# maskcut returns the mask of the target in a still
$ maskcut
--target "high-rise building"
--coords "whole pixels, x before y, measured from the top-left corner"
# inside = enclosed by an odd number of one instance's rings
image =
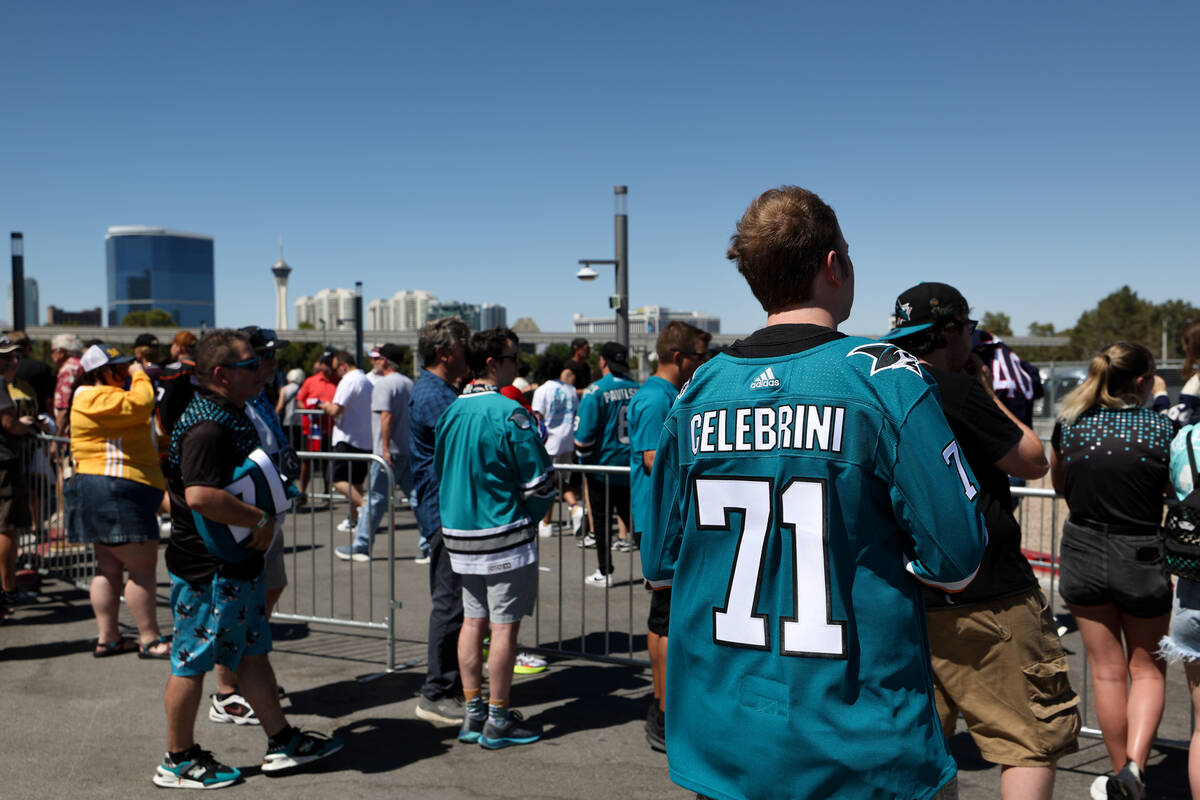
[[[672,321],[679,320],[710,333],[716,334],[720,333],[720,317],[696,311],[681,311],[659,306],[647,306],[638,309],[629,315],[629,331],[633,334],[645,334],[656,335]],[[615,336],[615,320],[613,316],[597,317],[584,317],[579,314],[574,314],[574,333]]]
[[[431,293],[421,290],[397,291],[391,298],[380,298],[372,301],[368,304],[366,329],[371,330],[400,331],[418,331],[424,324],[428,316],[430,304],[437,302],[437,298]]]
[[[184,327],[214,326],[216,321],[213,244],[212,237],[154,227],[132,226],[109,227],[106,237],[107,269],[107,313],[109,326],[119,325],[126,314],[135,311],[163,310],[171,315],[175,324]]]
[[[485,303],[481,306],[480,319],[481,330],[486,330],[499,327],[507,327],[506,307],[502,305]]]
[[[300,297],[295,301],[297,327],[307,323],[317,330],[354,330],[354,303],[356,295],[353,290],[341,288],[333,289],[326,288],[319,291],[314,295]]]
[[[429,307],[427,320],[456,316],[460,317],[472,331],[481,330],[481,307],[477,304],[470,304],[457,301],[433,302]]]
[[[53,326],[58,325],[72,324],[84,326],[101,326],[103,322],[103,316],[101,307],[78,311],[69,311],[58,308],[50,304],[47,315],[47,325]]]
[[[25,323],[26,327],[40,325],[38,284],[35,278],[25,277],[24,282],[24,295]],[[10,279],[8,286],[8,318],[10,325],[14,319],[13,294],[13,287]]]

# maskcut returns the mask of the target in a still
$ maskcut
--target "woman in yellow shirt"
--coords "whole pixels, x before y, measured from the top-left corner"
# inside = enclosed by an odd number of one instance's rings
[[[142,367],[110,345],[92,345],[81,358],[83,372],[72,395],[70,413],[70,444],[77,471],[66,488],[69,538],[73,541],[93,544],[98,568],[90,586],[90,597],[100,632],[94,654],[97,658],[136,650],[142,658],[170,658],[170,638],[160,635],[155,604],[159,525],[156,513],[165,487],[151,425],[155,402],[154,387]],[[124,597],[139,631],[139,643],[121,637],[117,626],[123,573],[129,574],[123,585]]]

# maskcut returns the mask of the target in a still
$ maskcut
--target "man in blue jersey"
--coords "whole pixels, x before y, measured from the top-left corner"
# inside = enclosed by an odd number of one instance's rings
[[[415,712],[420,719],[446,725],[459,725],[463,719],[463,704],[458,698],[461,688],[457,659],[457,643],[463,617],[461,582],[451,567],[442,537],[438,478],[434,467],[435,429],[442,414],[458,396],[457,384],[467,377],[466,347],[471,331],[459,317],[432,320],[422,328],[418,340],[418,351],[425,367],[414,384],[409,411],[410,449],[414,492],[418,501],[415,511],[421,533],[430,541],[429,571],[431,602],[427,640],[427,671]]]
[[[634,540],[639,542],[651,516],[654,499],[650,478],[658,442],[666,417],[682,385],[690,380],[695,371],[707,358],[711,334],[677,320],[668,324],[659,335],[656,344],[657,370],[641,387],[629,404],[630,468]],[[653,591],[648,618],[647,650],[650,658],[653,682],[653,700],[647,712],[645,728],[648,743],[654,750],[665,751],[665,680],[671,589],[667,586]]]
[[[602,347],[599,367],[602,377],[589,385],[581,397],[575,420],[575,451],[581,464],[626,467],[629,461],[628,405],[640,385],[629,377],[628,348],[616,342],[607,342]],[[614,567],[610,549],[628,552],[632,547],[628,540],[630,499],[628,475],[623,473],[586,473],[585,478],[585,495],[592,534],[580,542],[583,547],[596,545],[598,569],[585,580],[589,586],[612,587]],[[610,544],[612,516],[618,521],[618,539]]]
[[[953,286],[929,281],[910,288],[898,296],[892,330],[883,337],[916,356],[939,389],[943,411],[980,488],[977,501],[985,516],[989,540],[977,577],[970,587],[954,596],[930,587],[925,596],[938,713],[945,736],[952,736],[960,711],[984,759],[1001,766],[1000,795],[1006,800],[1049,800],[1053,793],[1056,760],[1077,749],[1079,699],[1070,686],[1068,664],[1043,592],[1021,548],[1021,528],[1014,516],[1008,476],[1037,480],[1050,469],[1040,440],[987,381],[979,359],[972,355],[973,320],[968,319],[968,302]]]
[[[520,621],[532,613],[537,591],[537,523],[556,496],[554,469],[530,412],[498,391],[512,383],[517,371],[517,336],[510,329],[496,328],[472,335],[466,356],[475,380],[444,412],[436,428],[435,465],[440,485],[442,535],[453,569],[461,578],[464,615],[457,653],[465,700],[465,715],[458,739],[492,749],[531,743],[540,738],[540,727],[529,723],[509,707],[510,694]],[[491,623],[488,663],[490,697],[485,705],[482,695],[482,647]]]
[[[914,358],[891,345],[845,336],[835,329],[851,312],[855,272],[835,214],[818,196],[797,186],[768,190],[750,205],[732,238],[729,254],[767,314],[767,326],[700,367],[673,405],[657,448],[651,480],[657,503],[641,544],[645,578],[673,586],[667,679],[668,760],[674,782],[713,798],[830,797],[917,800],[951,795],[956,768],[939,727],[933,699],[921,583],[961,590],[972,580],[986,542],[976,483],[938,406],[935,389]]]

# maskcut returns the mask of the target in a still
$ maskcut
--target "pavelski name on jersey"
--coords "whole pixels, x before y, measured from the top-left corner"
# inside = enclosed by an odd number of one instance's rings
[[[842,452],[845,415],[844,406],[797,404],[789,405],[710,410],[692,415],[689,422],[691,448],[693,454],[723,452],[759,452],[779,450],[813,450],[836,453]]]

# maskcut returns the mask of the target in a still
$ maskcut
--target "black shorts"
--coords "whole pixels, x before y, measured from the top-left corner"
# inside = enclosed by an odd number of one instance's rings
[[[1065,525],[1060,553],[1061,572],[1059,586],[1060,595],[1069,604],[1087,606],[1114,604],[1121,612],[1137,618],[1153,618],[1170,613],[1172,606],[1172,586],[1164,567],[1163,545],[1157,533],[1127,535],[1102,532],[1068,520]]]
[[[652,591],[647,625],[649,632],[664,637],[668,636],[670,609],[671,590],[669,587]]]
[[[362,484],[367,475],[370,462],[370,459],[356,460],[335,459],[333,464],[332,475],[332,482],[348,482],[354,485]],[[332,448],[334,453],[369,454],[370,450],[363,450],[352,446],[346,442],[340,442]]]
[[[0,462],[0,532],[8,533],[29,528],[32,524],[30,509],[28,486],[26,476],[21,470],[21,464],[16,460]]]

